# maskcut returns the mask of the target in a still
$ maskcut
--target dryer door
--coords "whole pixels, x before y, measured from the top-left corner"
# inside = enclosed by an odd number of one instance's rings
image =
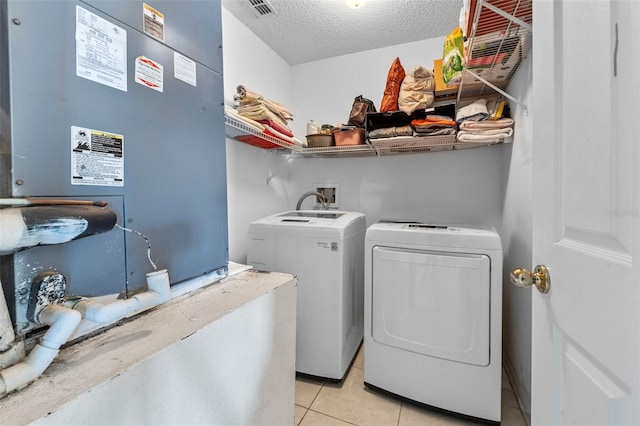
[[[372,336],[375,341],[398,348],[434,357],[476,365],[485,366],[489,364],[490,296],[490,258],[485,255],[414,250],[377,246],[372,249]]]

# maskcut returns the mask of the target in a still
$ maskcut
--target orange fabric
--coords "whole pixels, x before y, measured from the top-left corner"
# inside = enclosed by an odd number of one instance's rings
[[[411,121],[411,124],[415,126],[426,125],[431,124],[435,124],[451,126],[455,126],[456,122],[452,120],[447,120],[440,118],[429,118],[429,116],[428,116],[424,119],[416,119]]]
[[[405,77],[405,71],[398,57],[396,57],[391,66],[388,73],[386,85],[380,107],[380,112],[399,111],[398,98],[401,85]]]

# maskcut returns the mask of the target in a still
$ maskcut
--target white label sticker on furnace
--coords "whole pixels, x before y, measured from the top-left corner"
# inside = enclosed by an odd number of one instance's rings
[[[76,5],[76,72],[77,76],[127,92],[127,45],[126,30]]]
[[[197,86],[196,81],[196,62],[176,52],[174,52],[174,77],[187,83],[193,86]]]
[[[71,185],[115,186],[120,187],[124,186],[124,176],[123,135],[80,127],[71,126]]]
[[[145,33],[162,41],[164,41],[164,14],[143,2],[143,28]]]
[[[140,84],[147,87],[160,92],[163,92],[163,66],[157,62],[143,56],[139,56],[136,58],[135,69],[135,81]]]

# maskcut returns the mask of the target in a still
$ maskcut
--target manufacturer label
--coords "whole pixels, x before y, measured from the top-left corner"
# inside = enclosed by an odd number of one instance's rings
[[[324,249],[329,249],[332,251],[338,251],[338,246],[339,248],[338,242],[316,242],[316,246],[319,248]]]
[[[71,126],[71,185],[116,186],[120,187],[124,186],[124,166],[123,135],[80,127]]]
[[[76,72],[77,76],[111,87],[127,92],[127,56],[126,30],[76,5]]]

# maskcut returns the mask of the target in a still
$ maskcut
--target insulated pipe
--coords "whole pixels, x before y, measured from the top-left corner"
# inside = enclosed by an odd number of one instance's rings
[[[105,323],[117,321],[132,313],[146,310],[166,302],[170,299],[170,283],[168,273],[166,269],[146,274],[148,291],[137,294],[128,299],[116,301],[111,303],[105,304],[93,301],[90,299],[82,299],[73,305],[73,309],[80,312],[83,318],[98,323]]]
[[[53,304],[45,307],[38,315],[38,323],[51,326],[36,346],[31,351],[25,360],[0,371],[0,398],[10,392],[25,386],[39,377],[57,356],[59,349],[68,339],[80,323],[81,319],[80,313],[68,308]]]
[[[0,209],[0,255],[7,255],[21,250],[39,245],[47,245],[64,243],[76,239],[108,231],[114,227],[117,221],[116,213],[108,207],[66,205],[58,206],[37,206]]]

